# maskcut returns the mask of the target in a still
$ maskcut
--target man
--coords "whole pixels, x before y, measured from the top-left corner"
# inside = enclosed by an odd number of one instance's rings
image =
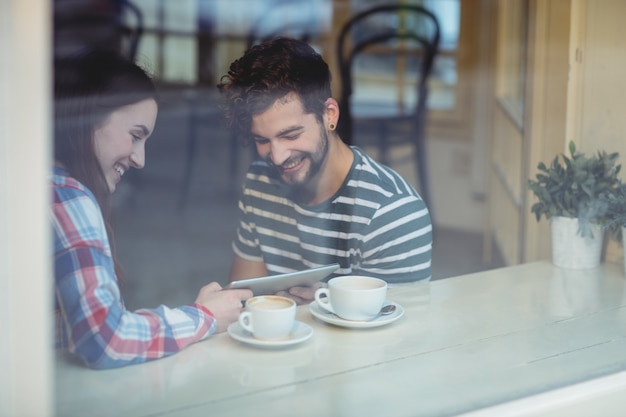
[[[231,281],[300,270],[339,262],[338,275],[356,274],[379,277],[390,283],[402,283],[430,279],[431,271],[432,228],[428,208],[415,190],[394,171],[374,161],[359,148],[346,146],[335,130],[340,116],[338,102],[331,97],[329,68],[321,56],[305,43],[282,37],[253,47],[231,65],[218,87],[223,95],[225,115],[240,136],[254,142],[259,158],[249,166],[239,206],[240,220],[233,247],[235,254],[230,277]],[[315,288],[293,287],[288,294],[300,303],[312,300]]]

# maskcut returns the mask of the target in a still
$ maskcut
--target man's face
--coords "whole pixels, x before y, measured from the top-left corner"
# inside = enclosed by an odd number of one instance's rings
[[[314,114],[306,114],[299,98],[294,94],[289,94],[274,103],[268,110],[261,114],[252,117],[251,133],[259,155],[278,170],[281,179],[287,184],[296,188],[304,189],[317,179],[327,159],[329,142],[326,131],[320,124]]]

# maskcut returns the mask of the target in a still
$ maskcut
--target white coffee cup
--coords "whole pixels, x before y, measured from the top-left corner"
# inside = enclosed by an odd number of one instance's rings
[[[288,337],[294,327],[296,310],[296,302],[290,298],[271,295],[252,297],[246,301],[246,310],[240,313],[238,321],[243,328],[251,333],[255,338],[271,340],[274,339],[283,339]]]
[[[375,318],[379,313],[386,299],[387,288],[387,284],[384,280],[376,278],[363,276],[341,276],[329,280],[328,284],[328,288],[321,288],[316,291],[315,295],[315,299],[319,307],[337,315],[341,318],[354,321],[365,321]]]

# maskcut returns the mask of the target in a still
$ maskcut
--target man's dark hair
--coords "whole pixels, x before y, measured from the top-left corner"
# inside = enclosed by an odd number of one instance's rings
[[[281,37],[264,42],[249,49],[242,57],[231,64],[228,74],[223,76],[218,87],[223,97],[222,107],[227,122],[235,129],[239,137],[249,143],[252,117],[265,111],[277,100],[293,92],[301,99],[305,112],[315,114],[321,123],[325,102],[331,95],[330,83],[331,77],[328,66],[321,56],[307,43],[293,39]]]

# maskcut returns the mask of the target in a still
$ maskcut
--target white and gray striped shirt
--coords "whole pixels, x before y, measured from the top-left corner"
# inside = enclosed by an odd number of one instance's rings
[[[395,171],[374,161],[359,148],[353,146],[354,160],[348,176],[336,194],[325,202],[311,206],[298,205],[288,198],[288,189],[277,176],[276,172],[263,161],[255,161],[248,170],[239,206],[240,220],[233,247],[236,254],[245,259],[264,262],[270,274],[291,272],[338,262],[340,267],[333,276],[355,274],[379,277],[390,283],[401,283],[427,279],[431,277],[432,227],[427,207],[416,191]]]

